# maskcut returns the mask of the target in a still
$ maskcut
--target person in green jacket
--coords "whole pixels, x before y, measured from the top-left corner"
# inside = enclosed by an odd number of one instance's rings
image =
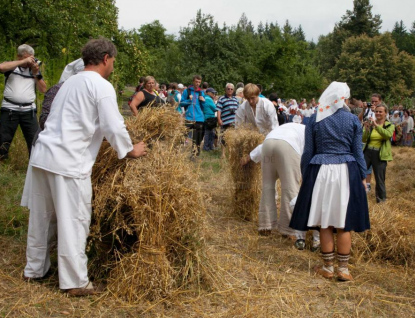
[[[387,107],[383,105],[378,105],[375,110],[375,118],[370,118],[364,122],[363,129],[363,142],[366,144],[363,150],[367,168],[372,165],[375,176],[376,184],[376,200],[378,203],[386,200],[386,192],[385,181],[387,162],[392,160],[391,141],[395,128],[395,126],[385,119],[388,113]]]

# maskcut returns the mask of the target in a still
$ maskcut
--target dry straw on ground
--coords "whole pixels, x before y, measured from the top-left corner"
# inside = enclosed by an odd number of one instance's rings
[[[104,143],[96,161],[93,173],[94,195],[94,209],[89,246],[91,263],[90,270],[97,278],[108,278],[108,291],[131,302],[142,298],[154,300],[167,296],[174,290],[191,286],[201,287],[207,282],[209,274],[208,263],[204,256],[203,228],[205,220],[205,210],[204,199],[198,182],[199,174],[198,168],[188,160],[188,154],[181,150],[185,129],[181,118],[171,107],[145,108],[140,111],[138,116],[130,118],[125,122],[134,142],[143,140],[151,147],[146,157],[135,159],[118,160],[115,152],[108,144]]]
[[[241,158],[247,155],[256,147],[263,142],[264,136],[250,126],[244,126],[237,129],[230,129],[226,130],[224,137],[226,144],[228,162],[230,167],[231,177],[233,183],[232,187],[234,191],[233,196],[233,210],[236,215],[246,220],[250,221],[255,219],[258,213],[261,184],[261,179],[260,166],[251,161],[242,167],[240,163]]]
[[[372,191],[369,196],[370,206],[370,212],[371,230],[361,234],[355,234],[353,240],[353,253],[355,261],[386,262],[396,265],[404,265],[412,267],[415,263],[415,219],[413,203],[413,199],[415,195],[415,165],[413,164],[415,156],[415,149],[411,148],[393,148],[393,155],[394,160],[388,164],[386,177],[387,199],[386,203],[376,204],[374,193],[374,186],[372,186]]]

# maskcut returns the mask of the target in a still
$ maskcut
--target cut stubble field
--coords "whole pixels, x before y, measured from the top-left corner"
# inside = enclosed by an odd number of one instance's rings
[[[350,268],[356,281],[348,283],[329,281],[314,275],[312,267],[320,261],[319,255],[308,250],[299,251],[294,248],[293,242],[276,233],[266,237],[258,236],[256,221],[244,221],[232,213],[232,190],[227,162],[220,158],[220,152],[203,153],[198,161],[188,163],[190,167],[200,169],[200,186],[206,194],[206,220],[202,233],[206,248],[205,252],[215,280],[209,287],[189,290],[179,288],[165,297],[153,301],[145,300],[131,303],[111,292],[98,296],[83,298],[70,298],[59,290],[55,255],[51,277],[40,283],[27,283],[22,280],[22,274],[25,263],[25,245],[28,215],[28,210],[18,207],[24,182],[26,154],[22,154],[23,144],[20,136],[14,144],[11,156],[16,161],[0,165],[0,232],[2,243],[0,247],[0,312],[2,317],[327,317],[415,317],[415,291],[414,270],[415,250],[413,202],[415,191],[415,149],[394,148],[394,161],[388,165],[387,176],[388,202],[381,205],[376,204],[373,191],[369,195],[372,231],[366,235],[353,234],[353,254]]]

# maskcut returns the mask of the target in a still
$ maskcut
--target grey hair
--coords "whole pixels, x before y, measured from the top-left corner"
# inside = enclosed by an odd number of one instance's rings
[[[234,84],[230,83],[227,83],[225,87],[226,89],[228,86],[231,87],[233,90],[234,88]]]
[[[23,44],[18,47],[17,52],[18,56],[22,56],[26,54],[30,55],[34,55],[34,49],[30,46],[26,44]]]
[[[241,93],[243,93],[243,89],[245,89],[243,87],[239,87],[236,91],[235,95],[236,94],[237,95]]]

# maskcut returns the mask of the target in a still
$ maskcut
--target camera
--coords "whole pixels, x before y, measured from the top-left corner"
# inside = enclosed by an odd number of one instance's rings
[[[43,62],[39,60],[36,58],[34,58],[35,62],[39,65],[37,66],[41,66]]]
[[[371,102],[367,102],[367,106],[370,107],[372,106]]]

